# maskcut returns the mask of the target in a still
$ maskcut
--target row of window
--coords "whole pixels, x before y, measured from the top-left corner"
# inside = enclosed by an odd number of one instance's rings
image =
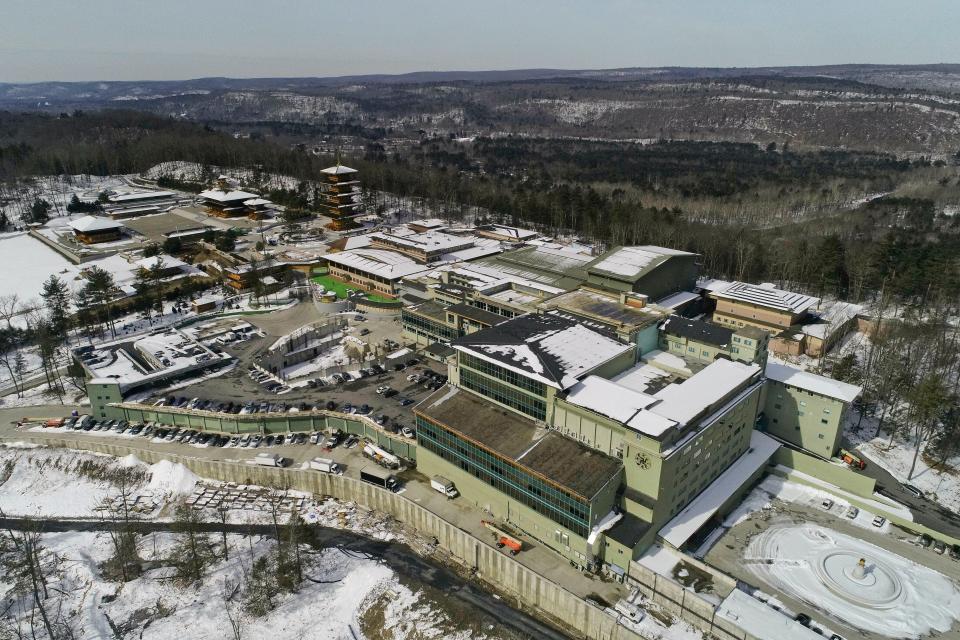
[[[538,420],[546,420],[546,401],[516,388],[505,385],[468,368],[461,367],[459,372],[461,386],[478,393],[499,403],[512,408]]]
[[[459,357],[459,364],[470,368],[509,384],[542,397],[546,397],[546,385],[541,382],[532,379],[513,371],[466,353],[460,352]]]
[[[448,461],[493,487],[566,528],[582,536],[586,536],[589,529],[589,505],[517,466],[470,443],[423,418],[417,416],[417,433],[418,445]]]
[[[427,337],[439,341],[448,341],[458,336],[457,330],[438,322],[435,322],[421,316],[411,313],[406,310],[402,310],[401,315],[404,329],[413,333]]]

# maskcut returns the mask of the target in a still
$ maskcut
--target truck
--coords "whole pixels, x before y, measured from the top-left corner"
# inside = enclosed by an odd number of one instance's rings
[[[844,449],[840,449],[839,454],[841,460],[855,470],[862,470],[866,468],[866,463],[862,458],[851,452]]]
[[[395,492],[399,489],[399,484],[394,475],[385,470],[369,465],[361,469],[360,476],[361,480]]]
[[[254,461],[255,464],[263,466],[276,467],[282,467],[286,465],[286,459],[277,454],[269,453],[260,453],[255,456]]]
[[[309,462],[310,468],[316,470],[327,473],[336,474],[340,473],[341,470],[339,465],[331,459],[319,457],[316,457]]]
[[[395,469],[400,468],[400,459],[369,441],[365,443],[362,451],[364,455],[380,465],[388,468]]]
[[[440,493],[445,495],[449,498],[454,498],[458,497],[459,493],[453,482],[440,475],[436,475],[431,478],[431,487]]]

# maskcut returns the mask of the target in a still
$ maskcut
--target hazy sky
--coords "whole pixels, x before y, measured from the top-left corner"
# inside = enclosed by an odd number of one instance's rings
[[[475,70],[543,67],[566,68],[600,68],[638,66],[748,66],[850,63],[915,63],[960,62],[960,1],[956,0],[481,0],[229,0],[0,0],[0,81],[181,79],[203,77],[323,76],[427,70]]]

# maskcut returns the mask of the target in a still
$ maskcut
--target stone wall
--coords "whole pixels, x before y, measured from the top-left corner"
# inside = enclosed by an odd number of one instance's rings
[[[93,451],[116,456],[135,455],[144,462],[151,464],[163,459],[182,464],[199,476],[221,481],[287,488],[330,496],[342,501],[352,501],[371,509],[387,514],[427,536],[435,537],[442,548],[465,567],[475,568],[477,576],[496,590],[514,598],[524,607],[572,633],[591,640],[641,640],[642,636],[616,622],[616,618],[598,606],[586,601],[467,532],[444,520],[434,513],[404,497],[355,479],[308,470],[275,468],[163,453],[122,444],[101,443],[66,437],[57,439],[44,439],[42,443],[50,446]],[[15,440],[31,440],[28,434],[18,434]]]

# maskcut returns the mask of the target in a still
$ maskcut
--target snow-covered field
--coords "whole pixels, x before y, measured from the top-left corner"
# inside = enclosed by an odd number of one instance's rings
[[[939,573],[872,544],[821,526],[806,524],[774,526],[753,537],[744,552],[744,563],[751,572],[795,598],[827,611],[835,617],[855,627],[893,637],[918,637],[934,631],[947,632],[960,616],[960,589],[953,581]],[[866,564],[865,576],[859,579],[852,572],[858,558],[865,558]],[[831,576],[838,577],[835,583],[831,581]]]

